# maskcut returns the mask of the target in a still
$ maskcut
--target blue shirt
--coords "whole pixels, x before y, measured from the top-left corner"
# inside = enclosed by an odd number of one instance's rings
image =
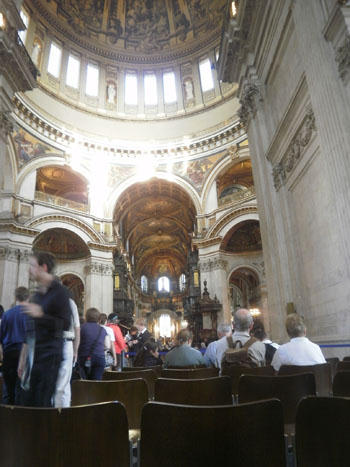
[[[26,321],[27,317],[23,311],[23,306],[18,305],[5,312],[1,321],[0,330],[0,342],[2,345],[4,352],[12,350],[20,350],[23,342],[25,342],[26,325]]]

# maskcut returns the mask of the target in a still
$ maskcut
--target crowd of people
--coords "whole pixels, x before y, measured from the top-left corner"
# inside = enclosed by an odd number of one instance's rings
[[[38,291],[32,296],[25,287],[18,287],[15,292],[16,305],[0,315],[0,357],[4,382],[3,393],[3,403],[39,407],[70,407],[72,374],[83,379],[101,380],[106,367],[119,371],[123,365],[122,356],[127,351],[129,364],[138,367],[151,367],[157,365],[169,368],[212,366],[221,369],[226,365],[237,364],[254,367],[271,365],[277,372],[282,365],[312,365],[326,362],[319,346],[311,342],[306,336],[306,328],[303,318],[295,313],[287,315],[286,328],[290,341],[281,345],[272,342],[267,337],[262,320],[254,319],[249,310],[241,308],[235,312],[233,323],[221,323],[217,330],[218,339],[199,347],[202,351],[192,346],[193,335],[189,329],[182,329],[174,339],[155,340],[147,329],[145,318],[138,318],[124,337],[119,326],[117,314],[113,313],[108,316],[95,308],[88,308],[82,325],[77,308],[68,291],[54,275],[55,259],[50,253],[34,252],[30,259],[30,275],[38,284]]]

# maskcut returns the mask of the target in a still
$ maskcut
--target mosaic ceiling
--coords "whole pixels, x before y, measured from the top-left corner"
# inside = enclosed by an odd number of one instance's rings
[[[128,240],[128,244],[130,257],[134,257],[136,272],[138,276],[144,275],[155,278],[164,275],[175,278],[179,277],[186,267],[188,250],[190,246],[195,216],[195,209],[189,197],[182,189],[171,183],[163,180],[154,179],[149,182],[134,185],[125,192],[117,205],[114,215],[115,224],[123,238]]]
[[[186,53],[190,50],[220,37],[225,8],[226,0],[82,0],[31,0],[26,3],[36,10],[37,14],[43,18],[55,29],[70,38],[79,42],[83,41],[104,48],[108,47],[111,51],[132,54],[157,54],[180,48]]]

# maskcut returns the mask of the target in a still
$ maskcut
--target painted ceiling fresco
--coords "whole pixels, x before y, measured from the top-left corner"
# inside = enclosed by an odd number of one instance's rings
[[[56,228],[45,231],[34,241],[33,249],[41,251],[50,252],[58,259],[64,260],[65,259],[77,259],[86,257],[90,255],[87,245],[74,233],[66,229]]]
[[[137,276],[144,274],[149,277],[158,277],[164,274],[174,278],[178,277],[185,268],[195,217],[195,209],[189,197],[181,188],[167,181],[155,179],[148,182],[135,184],[124,193],[118,203],[114,215],[114,221],[121,236],[127,239],[130,257],[134,257]]]
[[[236,226],[230,231],[226,235],[222,243],[222,249],[229,252],[235,253],[239,253],[255,251],[259,251],[262,249],[262,245],[260,231],[259,222],[254,220],[250,221],[246,221]]]
[[[226,0],[82,0],[32,0],[32,7],[36,8],[39,14],[44,14],[55,28],[57,19],[60,25],[59,29],[65,28],[81,38],[97,42],[102,45],[112,46],[119,50],[151,54],[175,47],[181,47],[196,44],[199,40],[219,37],[225,10]]]
[[[42,168],[37,171],[36,187],[36,191],[40,191],[52,195],[57,196],[77,202],[87,204],[88,202],[87,183],[78,175],[67,167],[62,167],[51,166]]]
[[[21,167],[32,159],[42,157],[60,155],[58,156],[63,156],[63,152],[56,149],[44,143],[27,132],[18,126],[15,126],[14,132],[12,133],[12,137],[15,149],[17,160],[19,167]]]

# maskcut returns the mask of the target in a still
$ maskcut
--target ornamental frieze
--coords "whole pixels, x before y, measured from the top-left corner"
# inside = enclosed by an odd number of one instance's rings
[[[315,117],[312,109],[309,109],[300,128],[294,137],[281,161],[274,166],[272,173],[275,188],[277,192],[285,183],[289,175],[293,170],[298,161],[302,156],[313,135],[316,130]]]

